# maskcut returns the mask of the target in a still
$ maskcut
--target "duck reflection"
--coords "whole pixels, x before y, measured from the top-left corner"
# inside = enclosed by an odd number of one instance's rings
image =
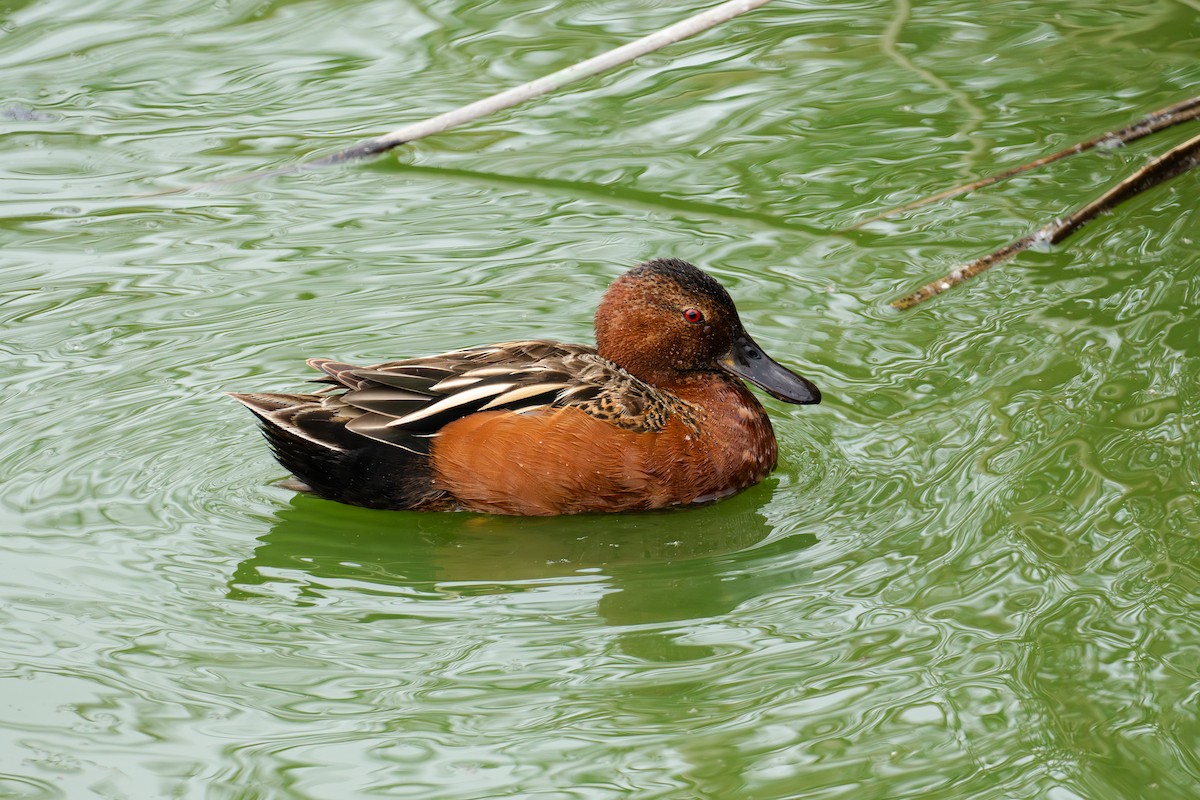
[[[603,586],[596,613],[610,626],[637,626],[623,638],[624,649],[643,659],[675,661],[704,656],[709,650],[673,644],[674,636],[644,631],[648,624],[716,617],[796,576],[788,571],[748,570],[750,563],[813,544],[815,537],[787,536],[768,541],[774,532],[751,491],[709,507],[616,515],[587,515],[547,518],[502,517],[468,514],[428,514],[360,509],[297,494],[277,515],[275,523],[251,556],[237,567],[228,585],[230,599],[245,599],[276,593],[269,586],[282,582],[300,586],[295,603],[319,602],[331,583],[389,587],[416,600],[528,591],[565,578],[586,578],[590,587]]]

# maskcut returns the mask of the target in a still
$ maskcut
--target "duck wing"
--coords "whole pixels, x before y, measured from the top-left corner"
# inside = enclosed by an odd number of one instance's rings
[[[344,422],[346,430],[379,442],[427,455],[433,436],[448,423],[476,412],[501,411],[523,414],[570,406],[629,430],[659,431],[675,413],[690,423],[695,418],[696,408],[675,396],[654,388],[599,355],[593,347],[545,341],[517,341],[458,350],[433,356],[359,367],[325,359],[312,359],[307,363],[325,374],[316,381],[330,384],[323,390],[322,407]]]

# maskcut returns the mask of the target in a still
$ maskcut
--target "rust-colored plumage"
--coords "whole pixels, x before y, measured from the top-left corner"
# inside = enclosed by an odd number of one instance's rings
[[[509,342],[363,368],[317,358],[309,362],[330,385],[316,394],[232,394],[256,414],[278,460],[314,493],[338,501],[371,507],[422,510],[462,509],[503,514],[542,515],[655,508],[713,501],[759,482],[776,466],[776,442],[767,414],[739,378],[750,380],[780,399],[800,403],[820,402],[816,386],[771,361],[745,333],[731,299],[720,284],[689,263],[668,259],[646,263],[626,273],[610,287],[596,315],[598,348],[543,341]]]

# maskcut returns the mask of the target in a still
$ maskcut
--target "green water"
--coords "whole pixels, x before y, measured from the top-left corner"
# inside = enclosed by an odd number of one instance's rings
[[[1030,253],[906,315],[887,311],[886,301],[1085,202],[1157,153],[1197,133],[1195,123],[1108,154],[1097,153],[847,235],[832,232],[866,214],[1068,145],[1200,92],[1200,5],[1194,0],[780,2],[616,73],[369,164],[160,197],[147,194],[318,155],[533,78],[681,18],[682,5],[644,2],[224,2],[43,0],[0,7],[0,343],[5,431],[0,443],[0,798],[361,798],[951,799],[1198,798],[1200,790],[1200,175],[1189,174],[1104,218],[1052,253]],[[536,520],[366,511],[290,494],[247,414],[220,391],[300,388],[308,355],[371,362],[520,337],[589,341],[591,313],[608,280],[654,256],[684,257],[709,269],[730,287],[750,331],[775,357],[816,380],[827,401],[803,409],[766,399],[780,438],[781,468],[762,485],[714,507],[668,513]]]

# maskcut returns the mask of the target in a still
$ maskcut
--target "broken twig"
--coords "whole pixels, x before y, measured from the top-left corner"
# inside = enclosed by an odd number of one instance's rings
[[[1200,164],[1200,135],[1157,158],[1096,199],[1067,216],[1053,221],[1034,232],[974,261],[957,268],[945,276],[924,286],[910,294],[892,301],[890,305],[899,310],[906,310],[955,286],[1008,259],[1035,244],[1057,244],[1101,214],[1111,210],[1121,203],[1185,172]]]
[[[1181,123],[1200,119],[1200,95],[1154,111],[1129,126],[1102,134],[1089,140],[1077,143],[1065,149],[968,184],[960,185],[943,191],[884,211],[846,227],[843,231],[855,230],[873,222],[907,211],[982,188],[1067,157],[1099,147],[1114,147],[1127,144],[1149,135]]]
[[[708,29],[744,13],[766,4],[770,0],[729,0],[719,5],[634,41],[529,82],[447,112],[358,143],[332,154],[278,169],[248,174],[201,184],[209,186],[298,173],[309,169],[354,161],[378,155],[402,145],[462,125],[547,94],[573,82],[605,72]],[[187,191],[183,188],[162,193]]]

